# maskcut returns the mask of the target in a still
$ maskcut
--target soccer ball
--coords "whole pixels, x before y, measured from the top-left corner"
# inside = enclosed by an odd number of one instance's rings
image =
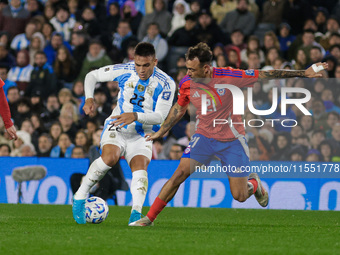
[[[86,220],[89,224],[90,223],[98,224],[102,222],[107,218],[109,211],[109,209],[107,203],[102,198],[93,196],[93,197],[88,198],[85,203],[86,215]]]

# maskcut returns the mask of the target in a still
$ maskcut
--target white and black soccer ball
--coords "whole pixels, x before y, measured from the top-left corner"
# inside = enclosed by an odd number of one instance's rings
[[[89,224],[90,223],[98,224],[104,221],[107,217],[109,212],[109,208],[105,200],[101,199],[103,198],[93,196],[87,199],[85,204],[86,214],[86,220]]]

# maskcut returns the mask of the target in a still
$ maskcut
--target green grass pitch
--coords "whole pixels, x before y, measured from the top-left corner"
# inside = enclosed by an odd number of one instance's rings
[[[72,218],[71,205],[22,205],[0,204],[0,254],[44,255],[65,254],[69,255],[86,254],[193,254],[324,254],[340,254],[340,241],[339,212],[274,210],[219,209],[191,208],[167,208],[160,214],[153,227],[133,228],[127,226],[130,211],[130,207],[119,207],[111,206],[109,215],[105,222],[97,225],[93,224],[77,225]],[[147,212],[148,208],[144,208],[143,212]]]

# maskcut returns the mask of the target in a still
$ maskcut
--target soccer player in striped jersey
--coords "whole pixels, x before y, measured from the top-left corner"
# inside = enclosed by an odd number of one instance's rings
[[[242,116],[233,114],[233,101],[232,94],[228,91],[219,91],[213,87],[217,81],[212,78],[219,78],[218,82],[224,81],[223,84],[227,81],[238,87],[252,87],[254,82],[259,78],[317,77],[323,76],[311,67],[306,70],[293,71],[287,70],[272,70],[268,71],[248,70],[244,71],[231,68],[215,68],[211,67],[212,53],[209,47],[204,43],[200,43],[194,47],[189,48],[186,57],[187,74],[180,83],[179,95],[177,103],[173,106],[167,118],[158,132],[151,134],[147,134],[149,140],[153,140],[163,136],[169,130],[183,117],[191,101],[197,110],[196,115],[196,131],[183,154],[179,165],[172,177],[165,183],[160,193],[156,198],[146,216],[139,220],[130,224],[132,226],[150,226],[169,201],[173,198],[179,187],[195,170],[197,166],[208,165],[213,156],[217,155],[220,159],[223,167],[228,165],[235,166],[237,170],[242,167],[249,166],[249,149],[245,137],[245,129],[243,125],[230,125],[230,119],[234,123],[238,123],[242,122]],[[229,179],[230,188],[233,198],[240,202],[246,201],[253,193],[261,206],[266,207],[268,203],[268,193],[261,184],[258,174],[239,171],[227,172]],[[210,104],[211,111],[207,115],[202,115],[200,102],[201,100],[200,96],[207,92],[212,93],[207,90],[209,89],[219,94],[224,103],[214,107]],[[213,127],[212,122],[213,119],[224,119],[229,120],[228,124]],[[317,63],[315,67],[320,67],[317,69],[327,69],[327,63]],[[206,89],[191,87],[196,83],[200,83]],[[194,89],[194,93],[190,94],[190,89]]]
[[[86,101],[83,108],[85,113],[91,115],[94,110],[94,102],[93,95],[96,83],[100,82],[117,81],[120,88],[117,105],[110,116],[106,119],[101,137],[101,156],[91,164],[87,173],[80,187],[73,197],[73,216],[77,223],[82,224],[86,223],[85,214],[85,202],[90,190],[106,173],[110,169],[115,165],[121,156],[125,156],[132,172],[132,179],[130,187],[133,203],[129,223],[133,222],[141,218],[141,212],[148,186],[147,167],[151,159],[152,153],[152,141],[145,140],[145,134],[153,131],[157,132],[168,114],[172,104],[176,86],[174,81],[165,73],[156,67],[157,63],[155,56],[155,50],[152,44],[143,42],[138,44],[135,49],[135,53],[134,62],[103,67],[87,74],[84,82]]]

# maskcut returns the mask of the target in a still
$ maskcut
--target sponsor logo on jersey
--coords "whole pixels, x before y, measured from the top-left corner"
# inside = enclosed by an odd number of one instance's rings
[[[200,93],[199,95],[198,91],[196,91],[193,96],[194,97],[200,97]]]
[[[252,70],[245,70],[245,74],[249,76],[255,76],[255,74],[254,70],[250,69]]]
[[[226,91],[225,89],[217,89],[217,91],[218,95],[222,96],[225,95]]]
[[[150,95],[150,97],[152,97],[154,92],[154,88],[150,87],[147,87],[146,92],[146,93]]]
[[[165,91],[167,92],[163,92],[162,99],[167,100],[169,100],[171,95],[171,92],[169,91]]]
[[[111,68],[107,67],[104,69],[104,72],[108,72],[110,69]]]
[[[143,85],[139,84],[137,88],[137,89],[139,92],[143,92],[145,88],[144,87]]]
[[[128,82],[130,83],[126,83],[126,86],[129,88],[134,88],[133,82]]]

